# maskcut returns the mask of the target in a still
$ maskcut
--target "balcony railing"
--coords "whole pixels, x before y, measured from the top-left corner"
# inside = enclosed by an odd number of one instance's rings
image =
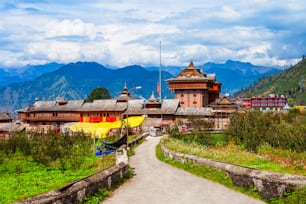
[[[73,121],[77,122],[80,121],[80,116],[50,116],[52,117],[48,116],[25,116],[27,117],[23,117],[23,119],[33,121]]]

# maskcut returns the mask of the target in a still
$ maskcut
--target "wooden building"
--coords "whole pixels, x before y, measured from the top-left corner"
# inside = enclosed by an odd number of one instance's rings
[[[14,121],[12,116],[9,113],[5,112],[1,112],[0,115],[0,139],[4,139],[8,138],[11,132],[19,132],[23,130],[24,130],[24,126],[18,121]]]
[[[219,129],[226,129],[229,123],[229,121],[230,115],[234,113],[239,111],[240,106],[240,102],[232,99],[228,96],[226,95],[221,98],[217,99],[217,100],[209,105],[213,110],[214,116],[214,128],[218,130]]]
[[[221,83],[217,82],[215,74],[207,74],[201,70],[195,67],[192,61],[191,61],[188,67],[185,68],[174,78],[166,80],[169,84],[169,89],[174,91],[174,98],[180,100],[180,107],[187,108],[207,107],[211,103],[215,101],[218,98],[221,91]]]

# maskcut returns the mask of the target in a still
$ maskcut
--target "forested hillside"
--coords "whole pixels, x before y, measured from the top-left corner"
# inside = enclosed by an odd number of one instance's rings
[[[246,97],[262,95],[275,94],[286,95],[289,99],[290,105],[306,105],[306,58],[303,58],[300,62],[293,66],[281,72],[276,74],[269,77],[265,77],[261,79],[256,83],[247,88],[243,89],[235,94],[235,96]]]

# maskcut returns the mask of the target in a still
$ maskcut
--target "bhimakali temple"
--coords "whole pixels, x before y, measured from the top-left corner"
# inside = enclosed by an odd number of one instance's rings
[[[201,70],[195,67],[191,60],[189,66],[184,69],[180,72],[176,78],[169,79],[167,80],[169,84],[169,89],[174,91],[174,98],[180,100],[180,106],[188,108],[191,107],[195,108],[196,107],[206,107],[213,102],[218,98],[221,91],[221,83],[217,82],[215,74],[207,74]]]

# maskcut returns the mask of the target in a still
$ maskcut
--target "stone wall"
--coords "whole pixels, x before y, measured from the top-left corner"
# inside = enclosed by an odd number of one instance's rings
[[[194,163],[198,165],[204,165],[227,172],[227,174],[231,177],[234,184],[247,189],[256,187],[260,196],[265,199],[280,197],[286,192],[292,191],[297,187],[306,185],[306,177],[302,176],[263,171],[257,169],[240,166],[212,160],[191,155],[175,152],[166,148],[161,141],[161,146],[164,156],[172,158],[182,163],[186,162],[190,162]]]
[[[87,196],[95,194],[99,189],[104,188],[109,189],[121,180],[128,172],[128,164],[122,162],[112,167],[97,173],[93,175],[75,182],[56,190],[27,199],[23,201],[18,202],[15,204],[49,204],[54,203],[58,204],[75,203],[81,202]]]

